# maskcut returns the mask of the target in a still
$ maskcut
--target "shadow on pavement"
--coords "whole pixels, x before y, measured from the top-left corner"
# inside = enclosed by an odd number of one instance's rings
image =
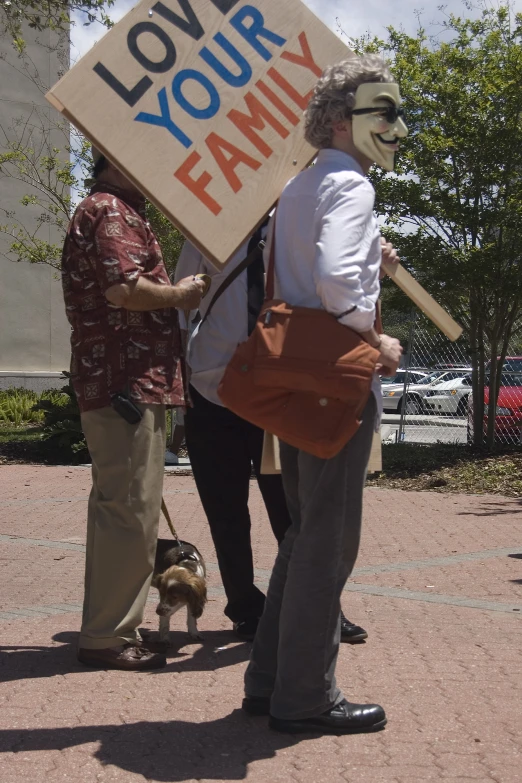
[[[522,511],[520,508],[522,505],[522,498],[511,498],[509,499],[503,499],[501,502],[495,501],[484,502],[481,506],[481,511],[476,510],[468,512],[463,511],[458,513],[459,516],[474,516],[478,517],[483,516],[494,516],[499,515],[512,514],[518,511]],[[517,507],[519,508],[513,508],[513,506]]]
[[[53,636],[53,640],[63,644],[48,646],[0,645],[0,680],[4,682],[62,675],[74,672],[90,671],[76,660],[76,651],[78,634],[74,632],[61,632]],[[150,674],[157,676],[167,673],[189,671],[209,671],[235,665],[248,659],[251,645],[239,642],[227,631],[206,631],[204,635],[204,641],[200,643],[193,643],[184,632],[171,632],[172,645],[167,654],[167,666]]]
[[[246,779],[249,763],[274,757],[277,751],[299,742],[296,738],[271,732],[267,727],[266,718],[251,718],[236,708],[231,714],[216,720],[199,723],[190,723],[185,721],[139,722],[133,724],[80,726],[68,728],[16,730],[0,731],[0,752],[13,751],[27,753],[33,751],[60,750],[87,743],[100,742],[94,756],[104,765],[112,765],[143,776],[149,780],[167,782],[207,779],[235,781]]]

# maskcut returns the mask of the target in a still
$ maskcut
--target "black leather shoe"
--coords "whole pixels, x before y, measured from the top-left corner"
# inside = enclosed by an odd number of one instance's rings
[[[243,641],[247,641],[249,642],[253,641],[259,622],[259,618],[255,617],[251,617],[242,621],[233,623],[233,626],[236,636]]]
[[[354,643],[362,641],[368,637],[368,633],[360,626],[353,624],[346,618],[341,611],[341,642],[350,643]]]
[[[245,696],[242,702],[242,709],[250,715],[261,716],[269,715],[270,709],[270,697],[253,697]]]
[[[374,704],[354,704],[344,700],[337,705],[321,715],[316,717],[303,719],[281,719],[269,716],[269,728],[280,732],[289,733],[347,734],[377,731],[383,728],[387,722],[384,710],[381,706]]]

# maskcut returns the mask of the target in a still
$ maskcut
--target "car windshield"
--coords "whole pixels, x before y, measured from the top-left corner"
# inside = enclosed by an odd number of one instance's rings
[[[388,377],[382,377],[381,380],[382,384],[404,383],[405,375],[405,371],[398,371],[395,375]]]
[[[505,360],[504,369],[505,371],[509,371],[515,373],[522,373],[522,358],[515,358],[509,359],[509,358]]]
[[[522,373],[503,373],[501,379],[501,387],[522,387]],[[485,379],[485,386],[489,386],[490,380],[488,376]]]
[[[443,370],[437,370],[432,372],[418,381],[417,382],[419,385],[424,384],[429,384],[445,375],[447,371]]]
[[[383,384],[404,384],[406,374],[407,376],[407,384],[415,384],[423,381],[425,375],[416,371],[410,371],[407,373],[403,370],[399,370],[396,374],[390,377],[382,378],[381,380]]]

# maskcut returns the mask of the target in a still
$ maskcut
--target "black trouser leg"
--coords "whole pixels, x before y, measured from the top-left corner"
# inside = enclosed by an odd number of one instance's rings
[[[260,617],[264,606],[264,595],[254,584],[253,562],[250,532],[251,524],[248,506],[249,485],[251,473],[251,457],[243,420],[227,409],[209,402],[192,387],[191,391],[194,407],[188,409],[185,419],[187,446],[195,480],[203,507],[208,520],[218,560],[221,576],[227,597],[225,613],[234,623],[253,616]]]
[[[264,433],[261,429],[245,421],[248,437],[250,454],[258,483],[268,515],[272,529],[278,543],[280,544],[284,537],[287,530],[291,524],[291,519],[287,507],[281,474],[260,474]]]

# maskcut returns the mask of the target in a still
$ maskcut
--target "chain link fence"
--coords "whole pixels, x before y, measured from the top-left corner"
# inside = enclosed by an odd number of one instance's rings
[[[402,366],[394,378],[383,380],[383,420],[381,432],[383,443],[414,443],[425,444],[448,443],[465,445],[473,441],[473,425],[469,411],[472,404],[471,359],[469,346],[464,338],[452,343],[421,314],[414,313],[400,324],[400,335],[404,350]],[[495,439],[500,443],[520,442],[522,429],[522,320],[514,331],[504,366],[495,424]],[[485,389],[485,400],[489,392]]]

